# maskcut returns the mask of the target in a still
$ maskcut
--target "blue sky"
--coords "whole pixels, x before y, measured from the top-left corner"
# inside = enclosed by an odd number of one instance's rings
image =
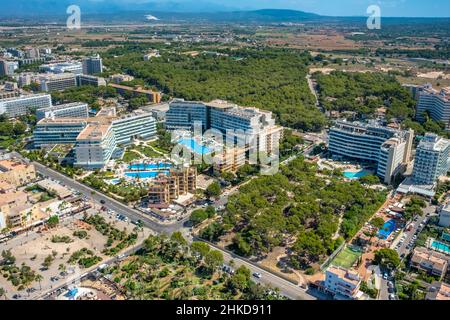
[[[450,0],[0,0],[0,7],[3,11],[20,12],[29,8],[37,11],[38,8],[45,8],[49,11],[55,10],[67,4],[81,4],[85,7],[91,7],[95,11],[107,7],[114,6],[129,9],[162,9],[162,11],[172,11],[175,7],[175,11],[216,11],[249,10],[267,8],[293,9],[331,16],[366,16],[367,6],[375,4],[380,6],[382,16],[389,17],[450,17]]]
[[[424,16],[439,16],[450,17],[450,0],[271,0],[247,0],[242,2],[252,6],[256,5],[266,7],[270,5],[273,7],[283,7],[308,11],[324,15],[339,16],[366,15],[366,11],[369,5],[375,4],[381,7],[382,16],[407,16],[411,17]],[[239,3],[239,1],[231,0],[226,1]]]
[[[411,17],[450,17],[450,0],[200,0],[200,2],[207,2],[215,4],[219,7],[234,9],[246,9],[277,8],[294,9],[312,12],[324,15],[339,16],[364,16],[369,5],[375,4],[380,6],[382,12],[382,16]],[[164,2],[174,2],[176,3],[197,2],[192,0],[122,0],[119,2]],[[90,0],[102,2],[107,0]]]

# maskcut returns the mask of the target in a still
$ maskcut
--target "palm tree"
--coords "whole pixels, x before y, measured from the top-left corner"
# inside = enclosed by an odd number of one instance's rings
[[[41,281],[43,280],[43,276],[40,274],[36,274],[35,279],[35,281],[38,281],[40,288],[40,290],[42,290]]]
[[[58,268],[58,269],[61,273],[65,273],[66,271],[66,266],[64,264],[60,264]]]
[[[0,298],[3,297],[4,297],[5,301],[6,299],[6,290],[0,287]]]

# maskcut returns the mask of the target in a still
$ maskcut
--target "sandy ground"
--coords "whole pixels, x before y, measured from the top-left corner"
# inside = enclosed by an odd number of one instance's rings
[[[61,279],[65,279],[60,275],[59,264],[64,264],[71,277],[77,273],[85,272],[76,265],[71,265],[67,262],[73,253],[83,248],[91,249],[95,254],[105,260],[111,258],[101,253],[105,246],[107,238],[93,228],[75,219],[65,224],[39,234],[35,233],[23,238],[20,242],[13,241],[3,245],[2,249],[11,249],[12,254],[16,257],[16,266],[20,266],[23,262],[33,270],[44,277],[40,284],[36,282],[32,283],[30,287],[44,291],[53,288],[57,284],[51,281],[52,277],[57,276]],[[117,220],[104,214],[108,222],[112,223],[117,229],[122,230],[126,229],[127,233],[132,232],[134,226],[130,224]],[[8,296],[12,296],[18,290],[6,279],[0,276],[0,286],[7,290]],[[53,235],[62,236],[68,236],[74,241],[70,243],[52,243],[51,240]],[[52,254],[56,252],[54,259],[48,270],[42,270],[42,264],[47,256]],[[73,232],[78,230],[86,230],[89,236],[83,240],[73,236]],[[140,241],[143,236],[147,236],[148,232],[143,235],[140,231],[138,241]],[[24,297],[28,296],[26,291],[19,292]]]

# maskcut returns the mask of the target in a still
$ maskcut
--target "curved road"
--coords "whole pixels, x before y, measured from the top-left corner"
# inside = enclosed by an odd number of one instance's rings
[[[61,182],[67,186],[82,193],[85,197],[93,199],[96,203],[106,202],[102,205],[115,212],[120,213],[134,220],[141,220],[145,226],[157,233],[161,233],[170,234],[183,228],[184,223],[189,219],[187,218],[170,225],[162,225],[150,219],[140,212],[85,185],[73,179],[51,169],[39,163],[33,162],[37,171],[44,176],[48,177]],[[300,287],[278,276],[241,259],[237,256],[214,246],[214,249],[219,250],[223,253],[225,261],[234,260],[237,266],[244,265],[250,269],[252,273],[256,272],[261,273],[262,278],[258,280],[254,279],[256,282],[260,282],[273,287],[279,288],[281,293],[291,299],[298,300],[315,300],[318,298],[323,298],[320,293],[312,292],[308,292]],[[114,259],[112,259],[106,263],[111,263]],[[127,251],[128,255],[132,251]]]
[[[86,197],[92,199],[98,203],[105,202],[103,205],[107,208],[117,213],[120,213],[133,220],[141,220],[145,226],[158,233],[165,233],[169,234],[182,228],[187,218],[181,221],[168,225],[159,224],[137,210],[133,209],[122,203],[105,195],[100,192],[81,183],[73,179],[51,169],[37,162],[33,162],[36,169],[40,174],[61,182],[67,186],[80,192]]]

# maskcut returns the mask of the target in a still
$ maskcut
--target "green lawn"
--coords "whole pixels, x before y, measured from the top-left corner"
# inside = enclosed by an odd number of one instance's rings
[[[126,151],[123,158],[123,161],[127,163],[137,160],[141,159],[141,156],[135,152],[131,151]]]
[[[331,263],[333,265],[342,267],[347,268],[347,269],[352,267],[353,265],[359,258],[362,254],[351,249],[347,247],[341,251],[335,258]]]

